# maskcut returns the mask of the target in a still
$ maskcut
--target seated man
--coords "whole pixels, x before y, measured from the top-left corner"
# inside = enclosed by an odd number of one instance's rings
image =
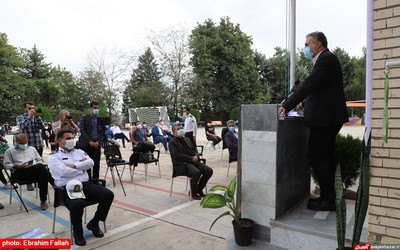
[[[48,183],[53,184],[54,182],[47,168],[43,165],[43,161],[35,147],[28,146],[28,135],[24,133],[19,133],[21,134],[16,135],[16,145],[6,150],[4,154],[4,167],[12,171],[12,177],[13,177],[19,180],[37,182],[39,187],[40,192],[40,206],[42,210],[46,210],[48,207],[47,201],[48,187]]]
[[[110,129],[113,133],[114,135],[114,139],[121,139],[122,141],[123,148],[125,148],[125,140],[128,141],[129,141],[128,137],[123,133],[118,125],[114,124],[115,125],[111,125]]]
[[[206,137],[208,141],[212,141],[212,146],[214,149],[216,144],[217,145],[220,141],[221,143],[222,138],[216,135],[215,130],[215,129],[211,124],[211,122],[208,122],[205,128]]]
[[[59,187],[63,187],[71,180],[77,180],[83,183],[83,189],[86,199],[95,201],[99,203],[97,210],[92,220],[86,225],[87,229],[91,230],[95,237],[103,237],[104,234],[99,227],[99,221],[105,221],[114,198],[113,192],[101,185],[89,182],[88,183],[89,177],[86,171],[94,166],[94,161],[83,151],[79,149],[75,149],[74,135],[72,131],[66,130],[61,130],[57,135],[58,150],[51,153],[48,158],[48,163],[50,171],[55,180],[55,185]],[[66,205],[70,212],[71,221],[75,243],[80,246],[82,246],[86,244],[83,234],[82,219],[85,203],[83,199],[70,199],[66,192],[65,197]]]
[[[9,148],[8,144],[5,142],[0,140],[0,180],[4,185],[5,188],[12,188],[10,183],[8,182],[7,181],[3,173],[3,163],[4,155],[5,151]],[[5,206],[0,203],[0,209],[3,209],[4,207]]]
[[[159,121],[157,121],[155,126],[152,128],[151,132],[153,139],[153,144],[162,143],[166,152],[168,151],[168,137],[165,133],[161,128],[161,125]]]
[[[199,154],[195,146],[194,147],[189,138],[184,137],[184,131],[181,125],[174,125],[173,128],[174,137],[169,143],[170,154],[174,168],[178,168],[177,171],[185,173],[185,162],[187,171],[186,175],[191,178],[190,183],[192,192],[191,195],[194,200],[199,200],[206,195],[202,191],[206,185],[208,181],[211,177],[213,173],[212,169],[206,165],[200,162]]]
[[[136,129],[133,131],[131,140],[133,145],[137,145],[142,142],[144,142],[146,137],[145,132],[141,124],[137,124]]]
[[[168,136],[168,140],[167,138],[168,141],[173,138],[173,134],[171,130],[170,130],[168,125],[166,124],[164,120],[160,120],[160,126],[164,133],[164,134]]]
[[[229,152],[229,162],[237,161],[238,147],[238,132],[237,134],[236,129],[235,122],[232,120],[227,121],[229,132],[227,132],[224,136],[224,140],[228,148]]]
[[[107,142],[111,144],[117,145],[119,148],[120,146],[118,142],[114,140],[114,133],[110,130],[109,125],[105,125],[105,135],[107,139]]]

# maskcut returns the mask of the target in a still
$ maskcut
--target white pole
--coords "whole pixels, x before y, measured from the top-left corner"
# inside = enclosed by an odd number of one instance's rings
[[[371,133],[371,129],[372,117],[371,118],[372,110],[372,91],[373,69],[373,16],[374,8],[373,6],[374,0],[368,0],[367,5],[367,30],[366,35],[367,33],[366,42],[367,45],[366,50],[366,113],[365,122],[366,128],[364,136],[365,145],[367,145],[370,133]]]
[[[296,0],[290,0],[290,87],[289,91],[293,88],[295,81],[296,76],[295,72],[296,60]]]

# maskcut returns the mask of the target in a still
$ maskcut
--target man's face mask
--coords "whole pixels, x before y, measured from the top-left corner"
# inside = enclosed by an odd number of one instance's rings
[[[99,114],[99,109],[92,109],[92,114],[96,116]]]
[[[184,130],[183,129],[179,129],[177,132],[177,136],[179,137],[183,137],[184,133]]]

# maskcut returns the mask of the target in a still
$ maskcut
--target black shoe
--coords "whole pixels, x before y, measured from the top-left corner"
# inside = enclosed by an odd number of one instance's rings
[[[33,191],[34,189],[33,185],[32,184],[32,183],[28,184],[27,185],[27,190],[29,191]]]
[[[93,236],[98,237],[96,238],[100,238],[104,236],[104,234],[100,229],[98,223],[92,223],[92,221],[90,221],[86,226],[87,229],[92,231]]]
[[[325,201],[321,200],[317,201],[308,203],[307,208],[312,210],[319,211],[336,211],[336,207],[335,203]]]
[[[317,202],[321,200],[323,198],[319,197],[317,198],[311,197],[310,199],[309,197],[308,203]]]
[[[201,197],[197,194],[191,194],[189,190],[189,194],[193,200],[201,200]]]
[[[4,209],[4,204],[3,206],[0,202],[0,209]]]
[[[86,241],[83,235],[82,234],[78,235],[74,234],[74,243],[79,246],[83,246],[86,245]]]
[[[203,197],[207,196],[202,192],[204,191],[200,191],[196,194],[198,194],[198,196]]]

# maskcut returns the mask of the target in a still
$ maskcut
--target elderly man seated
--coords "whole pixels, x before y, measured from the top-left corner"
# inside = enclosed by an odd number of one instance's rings
[[[55,185],[59,187],[65,187],[70,180],[82,182],[84,196],[88,199],[99,203],[97,210],[92,220],[86,225],[87,229],[91,230],[95,237],[103,237],[104,234],[99,227],[99,221],[105,221],[114,198],[113,192],[101,185],[89,182],[88,183],[89,177],[86,171],[94,166],[94,161],[83,151],[79,149],[75,149],[74,135],[72,131],[62,130],[57,135],[58,150],[52,152],[48,158],[48,162],[50,171],[55,180]],[[85,205],[84,199],[79,198],[75,199],[67,195],[67,189],[65,192],[66,205],[70,212],[71,222],[73,229],[74,240],[77,245],[82,246],[86,244],[83,234],[82,221],[82,217]]]
[[[229,131],[230,132],[225,133],[224,138],[224,140],[228,148],[229,152],[229,161],[232,162],[237,161],[238,149],[238,134],[236,130],[235,122],[233,120],[229,120],[227,123]]]
[[[21,133],[16,136],[16,145],[6,150],[4,154],[4,164],[5,168],[12,171],[12,178],[19,180],[37,182],[39,187],[40,192],[40,206],[42,210],[46,210],[48,207],[47,201],[48,187],[48,181],[52,184],[54,182],[47,168],[43,165],[43,161],[36,149],[32,146],[28,146],[28,135],[24,133]]]
[[[169,142],[170,153],[173,165],[179,172],[185,172],[185,166],[186,168],[186,174],[190,179],[191,191],[192,191],[191,195],[194,200],[199,200],[206,195],[202,191],[213,174],[213,170],[208,166],[200,162],[200,158],[198,152],[196,148],[191,142],[191,140],[183,136],[184,132],[181,125],[173,125],[174,138]]]

